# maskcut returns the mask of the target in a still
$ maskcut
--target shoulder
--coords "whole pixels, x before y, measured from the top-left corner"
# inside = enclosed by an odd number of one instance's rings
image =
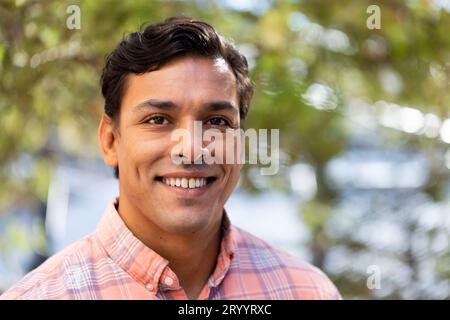
[[[252,270],[258,274],[259,281],[265,282],[267,287],[271,288],[274,292],[278,291],[287,293],[280,295],[281,299],[341,299],[339,292],[327,276],[318,268],[309,263],[298,258],[280,249],[274,247],[263,240],[242,229],[233,226],[235,233],[236,244],[238,248],[238,268],[247,274]]]
[[[49,258],[42,264],[28,274],[0,297],[1,300],[24,299],[70,299],[75,298],[73,289],[80,285],[80,282],[86,281],[92,271],[92,267],[94,259],[102,254],[102,249],[93,235],[89,235],[67,247]]]

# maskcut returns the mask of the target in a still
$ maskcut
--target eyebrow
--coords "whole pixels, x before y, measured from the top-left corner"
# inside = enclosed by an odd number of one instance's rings
[[[168,111],[178,108],[176,104],[170,101],[163,101],[155,99],[150,99],[140,103],[133,108],[133,112],[138,112],[142,111],[146,109],[153,108]],[[227,101],[216,101],[210,102],[204,105],[207,111],[226,111],[235,113],[239,113],[239,109],[232,103]]]
[[[217,101],[215,102],[207,103],[205,106],[208,111],[229,111],[234,113],[239,112],[239,109],[234,106],[235,105],[227,101]]]
[[[177,108],[177,107],[173,102],[169,101],[162,101],[154,99],[150,99],[140,103],[133,108],[133,112],[139,112],[149,108],[154,108],[164,110],[172,110]]]

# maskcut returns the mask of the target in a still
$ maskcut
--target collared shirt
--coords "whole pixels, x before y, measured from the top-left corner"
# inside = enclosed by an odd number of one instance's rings
[[[188,299],[176,275],[171,269],[167,260],[145,245],[129,230],[116,210],[117,199],[114,200],[107,207],[95,232],[76,242],[50,258],[36,269],[28,274],[18,283],[2,295],[0,299],[154,299],[158,300],[175,299]],[[326,276],[317,268],[267,244],[266,242],[231,224],[224,209],[222,224],[222,241],[215,268],[200,293],[197,299],[341,299],[339,292]]]

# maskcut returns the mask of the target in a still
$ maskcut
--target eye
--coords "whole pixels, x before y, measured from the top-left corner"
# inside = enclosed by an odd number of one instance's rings
[[[222,117],[214,117],[209,119],[208,119],[205,124],[208,124],[216,126],[230,126],[230,122],[226,119]]]
[[[146,122],[151,124],[160,125],[168,124],[170,122],[165,118],[167,117],[161,116],[153,116],[149,118],[148,119]]]

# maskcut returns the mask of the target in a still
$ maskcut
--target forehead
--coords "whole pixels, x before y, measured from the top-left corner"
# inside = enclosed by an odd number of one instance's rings
[[[170,101],[179,106],[193,106],[203,104],[215,100],[230,101],[233,105],[238,106],[238,100],[236,86],[236,79],[232,71],[226,62],[222,58],[214,59],[199,57],[185,57],[175,59],[164,65],[158,70],[138,75],[129,74],[122,101],[122,108],[127,109],[131,108],[135,105],[149,99],[156,99],[166,101]]]

